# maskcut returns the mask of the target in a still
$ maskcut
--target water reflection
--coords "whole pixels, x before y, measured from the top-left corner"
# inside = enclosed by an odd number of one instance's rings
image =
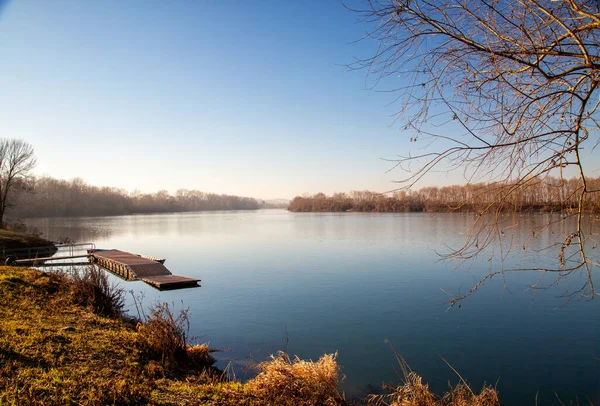
[[[26,223],[30,228],[38,230],[45,237],[55,241],[63,241],[66,239],[76,242],[92,242],[102,238],[102,240],[109,239],[114,233],[114,228],[103,226],[101,218],[79,218],[75,219],[71,218],[36,218],[34,219],[27,219]]]

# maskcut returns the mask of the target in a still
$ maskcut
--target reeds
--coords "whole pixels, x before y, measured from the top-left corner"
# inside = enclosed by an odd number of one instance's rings
[[[380,395],[370,395],[368,398],[369,405],[374,406],[501,406],[497,390],[485,384],[479,393],[475,393],[458,372],[449,364],[450,368],[459,375],[460,381],[456,386],[450,386],[449,390],[441,396],[439,396],[431,392],[428,385],[423,383],[421,377],[413,371],[410,368],[404,359],[396,353],[396,357],[400,365],[404,382],[396,386],[388,385],[384,386],[388,393]]]

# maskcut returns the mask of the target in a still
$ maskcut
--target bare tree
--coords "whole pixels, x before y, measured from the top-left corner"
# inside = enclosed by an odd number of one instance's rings
[[[528,187],[546,183],[552,174],[564,182],[563,175],[578,177],[571,195],[561,197],[565,202],[575,200],[574,208],[566,207],[544,226],[563,229],[562,239],[557,242],[556,267],[519,269],[555,274],[550,286],[574,272],[582,271],[587,276],[585,284],[567,293],[569,297],[579,294],[589,298],[595,295],[591,272],[598,265],[588,254],[586,247],[595,244],[592,217],[586,209],[586,198],[600,190],[591,188],[587,181],[583,152],[584,146],[593,151],[599,141],[600,29],[600,8],[598,0],[370,0],[364,10],[356,10],[375,27],[368,35],[380,42],[375,56],[351,65],[354,69],[367,69],[376,89],[393,82],[402,84],[389,90],[397,91],[400,106],[398,118],[416,145],[424,148],[418,153],[394,159],[394,166],[409,171],[400,188],[411,187],[432,170],[461,170],[468,183],[489,182],[497,184],[492,201],[476,218],[463,246],[453,251],[451,257],[467,260],[492,247],[500,247],[500,257],[506,257],[501,240],[505,226],[514,222],[507,215],[509,198],[517,194],[527,196]],[[469,292],[452,298],[452,304],[474,292],[488,279],[508,271],[503,265],[476,284]],[[537,282],[532,288],[545,287]]]
[[[11,206],[11,199],[14,190],[24,185],[30,172],[36,166],[36,160],[33,147],[28,143],[22,140],[16,139],[0,139],[0,227],[4,227],[4,215],[7,208]]]

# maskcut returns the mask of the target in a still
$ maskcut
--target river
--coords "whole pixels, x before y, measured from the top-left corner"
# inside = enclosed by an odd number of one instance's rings
[[[477,389],[485,382],[496,385],[505,404],[533,404],[539,391],[539,404],[556,403],[554,391],[565,401],[589,397],[600,404],[600,299],[566,301],[564,292],[581,284],[585,275],[571,275],[567,282],[535,295],[527,288],[538,275],[514,273],[505,280],[496,277],[453,309],[448,308],[449,293],[465,292],[490,269],[488,257],[483,255],[469,265],[455,269],[456,263],[441,261],[438,253],[461,243],[473,217],[467,214],[436,213],[358,214],[289,213],[283,210],[140,215],[110,217],[30,219],[25,222],[50,238],[68,237],[79,242],[93,241],[100,248],[112,248],[167,258],[166,265],[173,273],[202,279],[200,288],[160,292],[140,282],[116,281],[141,296],[147,306],[159,300],[173,303],[176,308],[190,307],[192,335],[199,341],[224,350],[216,354],[221,368],[230,363],[238,376],[247,376],[247,363],[259,361],[282,348],[302,358],[316,359],[325,352],[336,352],[346,378],[342,386],[348,398],[360,397],[386,383],[400,381],[394,350],[438,392],[447,388],[447,382],[459,381],[444,359]],[[536,251],[551,242],[551,236],[540,235],[524,250],[506,258],[514,266],[542,264],[556,260],[556,251]],[[524,220],[521,231],[547,220],[540,214]],[[128,310],[135,311],[129,298]],[[594,282],[600,282],[596,268]]]

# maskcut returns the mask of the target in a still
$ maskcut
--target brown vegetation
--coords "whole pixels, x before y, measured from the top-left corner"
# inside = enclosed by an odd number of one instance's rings
[[[391,196],[369,191],[354,191],[349,194],[339,193],[328,196],[322,193],[311,196],[297,196],[291,201],[288,210],[298,212],[342,212],[346,211],[365,212],[478,212],[489,211],[492,206],[498,211],[535,212],[557,212],[568,209],[578,209],[578,199],[576,192],[578,186],[577,179],[564,181],[554,178],[547,178],[542,182],[534,182],[526,188],[514,189],[508,193],[506,192],[514,186],[510,184],[472,184],[441,187],[426,187],[414,192],[410,191],[395,191]],[[600,195],[587,195],[584,205],[585,209],[595,211],[600,210]],[[588,184],[600,188],[600,178],[588,178]]]
[[[74,179],[69,181],[55,179],[48,176],[30,180],[29,189],[14,196],[14,205],[6,214],[12,218],[25,217],[86,216],[119,215],[141,213],[178,212],[221,210],[251,210],[260,208],[259,202],[253,198],[207,193],[196,190],[179,189],[173,196],[164,190],[153,193],[128,192],[122,189],[111,187],[100,187],[87,184],[82,179]]]
[[[501,406],[498,393],[494,388],[488,386],[484,386],[479,393],[475,393],[468,385],[461,383],[452,388],[442,396],[438,396],[431,392],[427,384],[423,384],[420,376],[411,371],[405,378],[405,382],[397,387],[388,387],[391,393],[384,395],[370,396],[370,404],[373,406],[475,406]]]
[[[449,390],[441,396],[439,396],[431,392],[428,385],[423,383],[421,377],[412,370],[403,358],[394,351],[401,370],[403,375],[404,382],[396,386],[388,385],[383,386],[387,393],[376,395],[369,395],[369,406],[501,406],[497,390],[490,386],[484,385],[480,392],[476,393],[452,367],[448,363],[448,366],[456,372],[460,382],[454,386],[449,385]]]
[[[258,365],[260,373],[246,385],[256,395],[270,404],[283,406],[288,405],[308,406],[315,405],[333,406],[343,404],[343,399],[338,390],[340,368],[336,361],[336,355],[331,354],[322,356],[317,362],[304,361],[297,358],[291,359],[285,352],[279,352],[276,357],[272,355],[271,359]]]
[[[69,292],[71,303],[88,308],[93,312],[97,314],[115,318],[123,315],[124,299],[124,290],[117,285],[111,284],[105,272],[96,267],[90,267],[83,270],[78,270],[70,275]]]
[[[210,355],[208,345],[200,345],[192,346],[188,345],[189,324],[188,309],[182,309],[177,315],[173,312],[168,303],[157,303],[151,309],[150,314],[143,323],[137,323],[137,330],[141,335],[149,350],[159,360],[164,371],[170,373],[190,364],[194,366],[201,365],[212,365],[215,361]]]

